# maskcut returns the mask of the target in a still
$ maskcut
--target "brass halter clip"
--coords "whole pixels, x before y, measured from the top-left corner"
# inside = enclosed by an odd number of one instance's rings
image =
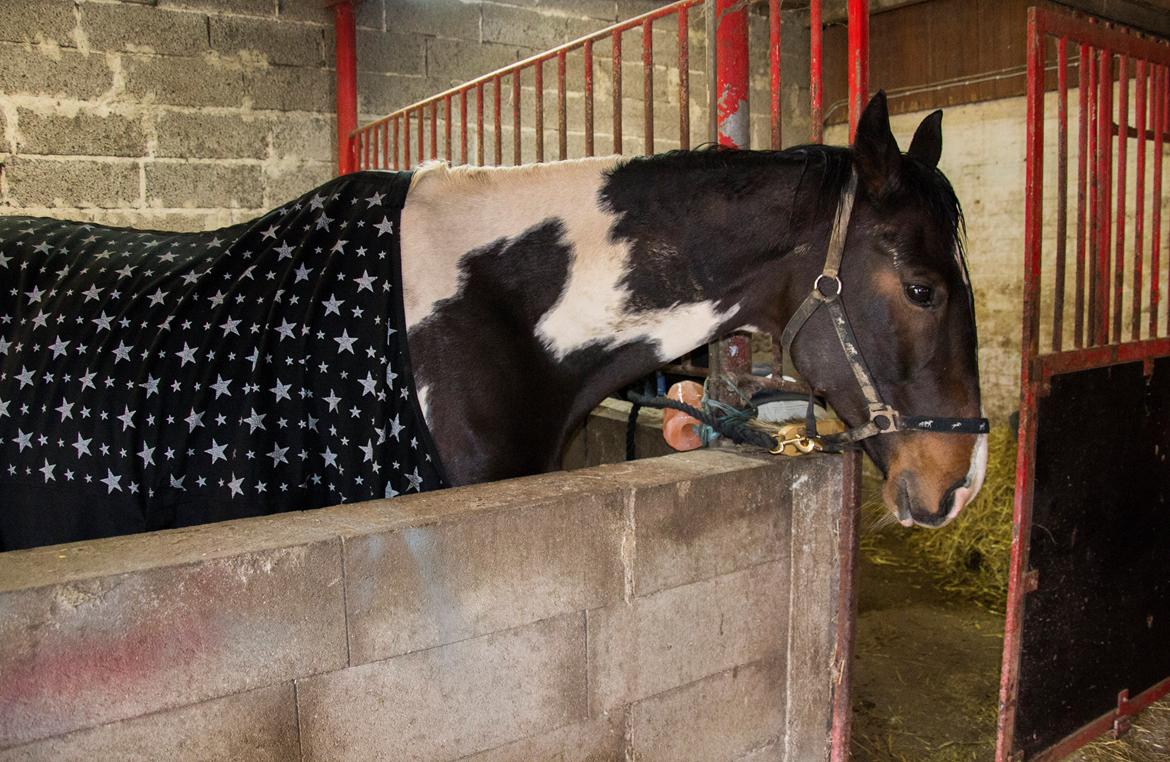
[[[811,453],[820,448],[815,438],[807,437],[804,424],[799,421],[782,425],[773,435],[774,447],[770,449],[770,453],[774,455],[796,456]]]

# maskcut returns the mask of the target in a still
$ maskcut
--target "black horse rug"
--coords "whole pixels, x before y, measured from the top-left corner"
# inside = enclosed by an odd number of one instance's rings
[[[437,488],[444,484],[441,466],[415,398],[402,316],[398,226],[411,175],[371,172],[340,177],[251,223],[199,234],[147,232],[26,217],[0,218],[0,550],[338,504]]]

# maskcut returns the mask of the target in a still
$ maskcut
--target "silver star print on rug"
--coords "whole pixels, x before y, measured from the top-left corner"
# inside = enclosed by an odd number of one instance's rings
[[[361,173],[337,179],[251,223],[202,234],[166,234],[22,217],[0,218],[0,491],[0,546],[18,547],[60,537],[93,537],[320,506],[438,488],[443,484],[441,469],[414,397],[403,328],[397,223],[410,178],[407,174]]]

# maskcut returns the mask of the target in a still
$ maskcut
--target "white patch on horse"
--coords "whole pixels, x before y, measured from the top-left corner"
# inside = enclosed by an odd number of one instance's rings
[[[965,481],[965,486],[955,490],[952,507],[947,517],[947,521],[955,517],[963,508],[974,500],[982,487],[984,481],[988,456],[988,434],[979,434],[972,449],[969,468]]]
[[[457,295],[460,285],[460,264],[466,255],[498,241],[511,239],[553,218],[561,223],[578,261],[589,262],[606,270],[620,271],[628,256],[625,244],[611,242],[608,235],[616,217],[598,204],[598,195],[605,178],[603,174],[621,159],[615,156],[515,167],[485,168],[449,168],[443,163],[429,163],[416,170],[401,218],[404,313],[408,330],[431,315],[439,302]]]
[[[416,397],[422,416],[428,427],[432,425],[429,402],[430,384],[424,384],[419,387],[416,392]]]

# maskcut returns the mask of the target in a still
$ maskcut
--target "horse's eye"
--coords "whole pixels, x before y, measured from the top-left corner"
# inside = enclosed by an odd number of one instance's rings
[[[916,305],[923,306],[928,306],[932,303],[933,297],[933,289],[927,286],[919,284],[906,284],[904,288],[907,298]]]

